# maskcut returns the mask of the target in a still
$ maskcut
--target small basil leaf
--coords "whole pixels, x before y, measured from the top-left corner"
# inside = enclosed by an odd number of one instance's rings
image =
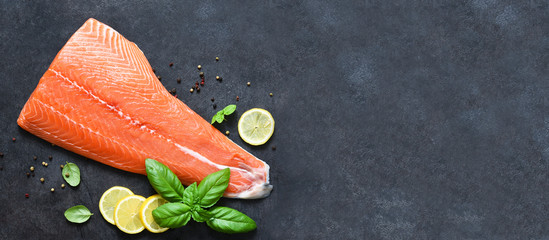
[[[236,105],[232,104],[227,106],[223,109],[224,116],[225,115],[229,115],[233,113],[236,109]]]
[[[204,222],[208,220],[212,217],[212,214],[208,212],[209,211],[203,209],[198,206],[197,206],[192,210],[191,214],[193,219],[198,222]]]
[[[67,162],[64,166],[62,171],[62,175],[66,182],[71,186],[76,187],[80,182],[80,171],[77,165],[73,163],[69,163]]]
[[[226,167],[226,169],[218,171],[209,175],[201,181],[198,187],[198,202],[201,207],[206,208],[213,206],[222,196],[224,192],[228,186],[230,177],[230,169]]]
[[[207,225],[211,228],[219,232],[228,233],[241,233],[248,232],[253,230],[257,228],[255,221],[250,218],[244,214],[234,209],[225,207],[214,207],[209,211],[212,216],[207,222]]]
[[[64,215],[68,221],[75,223],[81,223],[85,222],[94,214],[90,212],[89,209],[82,205],[78,205],[70,208],[65,211]]]
[[[195,181],[194,183],[188,186],[185,190],[183,196],[183,202],[188,205],[191,206],[193,206],[197,201],[197,193],[198,195],[197,189],[197,185]]]
[[[218,115],[216,116],[216,120],[218,123],[222,123],[225,119],[224,120],[224,115],[220,114],[222,115]]]
[[[162,205],[151,212],[155,221],[158,225],[162,227],[175,228],[181,227],[187,224],[191,217],[190,207],[188,205],[181,203],[167,203]]]
[[[155,160],[151,159],[146,159],[146,167],[147,177],[151,185],[162,197],[170,202],[179,202],[183,201],[183,196],[184,188],[180,181],[174,173],[167,167],[163,164]]]

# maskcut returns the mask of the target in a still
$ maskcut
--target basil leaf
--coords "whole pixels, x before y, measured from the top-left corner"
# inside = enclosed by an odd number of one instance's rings
[[[80,182],[80,171],[77,165],[76,164],[67,162],[64,166],[62,171],[62,175],[66,182],[71,186],[76,187]]]
[[[212,217],[212,214],[206,210],[199,207],[200,206],[195,206],[192,210],[191,214],[193,219],[198,222],[204,222],[208,220]]]
[[[182,202],[183,198],[184,188],[180,181],[177,177],[168,167],[161,163],[153,159],[146,159],[146,167],[147,177],[151,185],[162,197],[170,202]]]
[[[222,196],[228,185],[230,177],[230,170],[231,169],[227,168],[219,171],[209,175],[201,181],[198,187],[198,202],[201,207],[206,208],[213,206]]]
[[[227,106],[223,109],[224,116],[225,115],[229,115],[233,113],[236,109],[236,105],[232,104]]]
[[[217,112],[212,118],[211,124],[215,123],[216,122],[221,123],[225,120],[224,116],[232,114],[236,109],[236,105],[232,104],[225,107],[225,108]]]
[[[64,215],[68,221],[75,223],[81,223],[85,222],[94,214],[90,212],[89,209],[82,205],[78,205],[70,208],[65,211]]]
[[[175,228],[181,227],[187,224],[191,217],[191,211],[190,213],[191,208],[187,205],[183,203],[167,203],[153,210],[152,213],[154,219],[157,224],[162,227]]]
[[[197,193],[198,195],[197,189],[197,185],[195,181],[194,183],[188,186],[185,190],[183,196],[183,202],[188,205],[191,206],[193,206],[197,201]]]
[[[225,119],[223,114],[220,114],[216,116],[216,120],[218,123],[222,123]]]
[[[250,218],[244,214],[234,209],[226,207],[215,207],[209,210],[212,215],[211,219],[207,221],[207,225],[211,228],[219,232],[228,233],[241,233],[248,232],[253,230],[257,228],[255,221]]]

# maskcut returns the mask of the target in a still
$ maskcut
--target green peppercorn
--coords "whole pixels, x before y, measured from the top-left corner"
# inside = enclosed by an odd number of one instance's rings
[[[67,173],[65,173],[65,177],[70,177],[70,175],[67,171]]]
[[[31,172],[35,171],[34,170],[34,166],[31,166],[30,169]]]
[[[218,61],[219,61],[219,57],[216,57],[215,60]]]
[[[61,184],[61,188],[65,189],[63,188],[65,188],[65,184]]]
[[[43,184],[45,180],[44,178],[40,178],[40,180]]]
[[[202,67],[203,66],[199,65],[196,67],[200,70]]]
[[[53,193],[55,190],[56,189],[52,188],[49,190]]]
[[[247,86],[250,86],[252,84],[249,82],[247,82]]]
[[[224,133],[227,135],[231,134],[230,133],[228,130]]]

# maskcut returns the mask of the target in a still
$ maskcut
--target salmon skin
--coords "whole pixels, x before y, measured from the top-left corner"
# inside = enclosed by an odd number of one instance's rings
[[[89,19],[81,28],[76,31],[57,55],[23,108],[17,121],[18,125],[29,132],[54,144],[107,165],[127,171],[146,175],[145,162],[146,158],[152,158],[168,166],[180,179],[186,185],[200,181],[209,174],[230,167],[231,175],[225,197],[246,199],[263,198],[270,194],[272,187],[269,183],[269,165],[246,151],[233,142],[200,116],[166,90],[156,77],[147,59],[139,48],[112,28],[94,19]]]

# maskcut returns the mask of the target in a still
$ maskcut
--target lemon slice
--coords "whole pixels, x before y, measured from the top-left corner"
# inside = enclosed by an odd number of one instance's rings
[[[275,122],[271,114],[267,110],[259,108],[253,108],[243,113],[239,120],[238,125],[238,131],[240,136],[243,140],[249,144],[254,146],[261,145],[267,142],[273,134]]]
[[[141,222],[139,215],[140,208],[142,204],[146,199],[142,196],[138,195],[129,195],[119,201],[115,209],[114,214],[115,225],[122,231],[129,234],[136,234],[144,230],[145,228]]]
[[[115,225],[114,218],[114,210],[119,200],[134,193],[131,190],[127,188],[119,186],[114,186],[103,193],[102,197],[100,199],[99,204],[99,208],[100,212],[106,221],[114,225]]]
[[[152,211],[158,207],[168,202],[168,201],[162,198],[158,193],[147,198],[141,206],[140,211],[140,219],[145,228],[151,232],[156,233],[161,233],[166,231],[170,228],[165,228],[158,225],[155,221],[152,215]]]

